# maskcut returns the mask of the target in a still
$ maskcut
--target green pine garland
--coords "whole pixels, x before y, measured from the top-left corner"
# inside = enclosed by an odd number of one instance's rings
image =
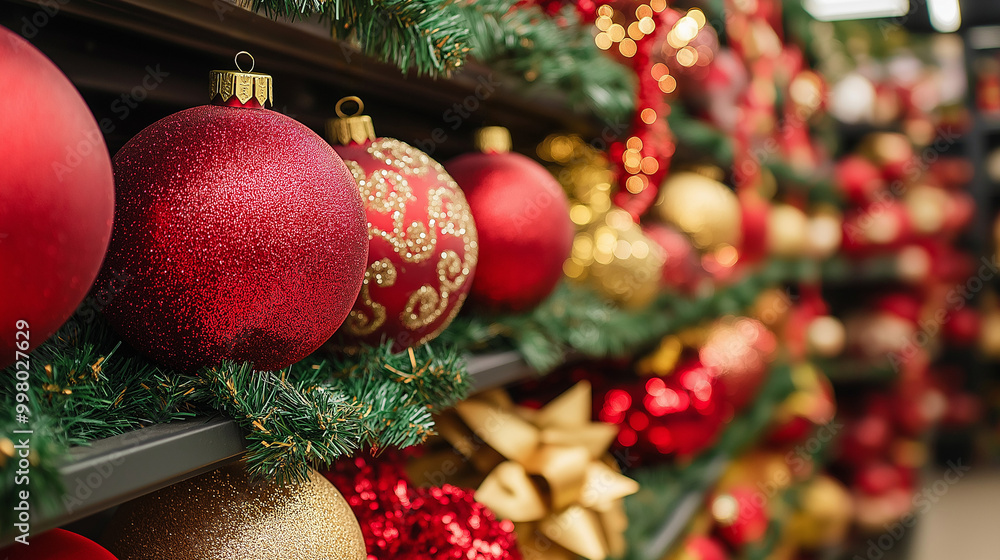
[[[522,6],[512,9],[516,2],[509,0],[485,0],[458,4],[468,30],[473,57],[494,69],[523,78],[527,90],[540,89],[565,93],[571,106],[581,111],[588,111],[607,122],[626,123],[635,107],[635,77],[630,71],[610,58],[596,47],[591,27],[580,20],[574,8],[568,5],[556,16],[548,16],[539,6]]]
[[[15,430],[32,429],[30,493],[42,508],[54,505],[62,492],[57,465],[69,448],[152,425],[221,411],[232,417],[245,432],[248,442],[247,462],[253,474],[281,481],[304,480],[310,466],[319,467],[362,447],[404,447],[418,444],[434,433],[433,413],[465,397],[470,387],[463,355],[453,347],[432,343],[407,352],[393,353],[390,346],[363,349],[352,355],[329,357],[315,355],[280,372],[257,372],[248,364],[227,363],[190,375],[178,374],[143,358],[127,348],[104,322],[99,319],[78,333],[66,328],[32,353],[28,387],[30,423],[19,422],[14,413],[17,391],[14,365],[4,371],[0,391],[3,412],[0,423],[0,499],[11,504],[24,483],[17,482],[17,458],[10,448],[19,441]],[[2,522],[13,522],[9,508],[0,514]]]
[[[273,18],[297,19],[315,17],[329,24],[335,37],[358,46],[363,53],[383,62],[392,64],[404,71],[415,69],[419,74],[447,75],[462,66],[468,55],[500,72],[521,78],[528,91],[540,90],[566,95],[569,106],[591,113],[608,122],[625,123],[634,109],[634,78],[626,69],[603,54],[594,43],[591,26],[581,21],[571,6],[553,18],[536,6],[517,6],[514,0],[368,0],[241,0],[242,5]]]
[[[467,30],[461,17],[449,0],[247,0],[243,3],[254,11],[262,12],[269,17],[292,19],[316,17],[330,23],[332,31],[337,38],[350,41],[358,45],[362,52],[381,61],[393,64],[405,71],[412,68],[422,74],[444,75],[461,66],[469,50]]]
[[[475,348],[494,347],[506,345],[514,347],[534,369],[545,372],[563,363],[568,355],[580,355],[593,358],[620,357],[640,352],[652,346],[666,335],[720,316],[738,313],[751,305],[764,289],[781,283],[819,277],[820,269],[818,263],[809,260],[797,261],[771,260],[755,272],[729,286],[721,288],[709,295],[693,299],[675,294],[664,293],[644,309],[634,310],[618,307],[586,287],[566,282],[560,285],[548,299],[528,313],[487,319],[460,317],[444,334],[445,339]]]

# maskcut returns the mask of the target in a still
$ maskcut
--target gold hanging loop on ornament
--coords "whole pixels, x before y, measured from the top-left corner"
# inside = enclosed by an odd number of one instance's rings
[[[233,59],[237,70],[214,70],[209,73],[209,91],[211,101],[229,105],[234,97],[238,100],[240,105],[265,107],[270,104],[273,108],[273,81],[270,75],[252,72],[255,65],[255,58],[248,51],[239,51]],[[244,71],[239,62],[239,57],[244,54],[250,57],[251,65],[249,70]],[[251,100],[256,100],[256,105],[251,103]]]
[[[363,115],[364,105],[363,101],[357,96],[349,96],[340,99],[335,106],[335,112],[338,118],[328,120],[326,124],[327,138],[329,142],[344,145],[355,143],[362,144],[376,139],[372,120],[370,116]],[[350,116],[343,111],[343,104],[354,101],[358,106],[357,111]]]
[[[339,100],[335,106],[335,111],[338,117],[345,118],[353,117],[362,115],[364,110],[364,103],[358,96],[348,96]],[[349,102],[355,102],[358,106],[357,111],[351,115],[347,115],[342,109],[343,105]]]
[[[252,73],[255,66],[255,60],[251,53],[247,51],[239,51],[234,58],[234,63],[237,68],[240,72],[247,73]],[[249,70],[243,70],[239,63],[239,56],[245,54],[250,58],[251,62],[251,66]]]

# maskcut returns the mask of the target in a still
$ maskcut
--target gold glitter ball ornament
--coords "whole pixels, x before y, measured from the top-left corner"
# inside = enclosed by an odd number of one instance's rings
[[[120,508],[108,526],[102,543],[121,560],[365,560],[366,552],[363,536],[358,522],[341,493],[319,473],[311,470],[307,483],[281,486],[272,482],[252,482],[243,464],[237,463],[176,484],[129,502]]]
[[[649,303],[658,293],[667,256],[664,250],[653,240],[649,238],[624,210],[616,209],[598,217],[575,236],[570,257],[564,264],[565,275],[575,280],[588,282],[606,297],[633,308],[641,307]]]
[[[684,171],[672,172],[661,187],[660,196],[656,204],[655,211],[663,221],[672,224],[690,236],[695,246],[702,250],[711,251],[724,245],[739,247],[741,238],[741,214],[739,202],[734,192],[722,183],[699,173]]]

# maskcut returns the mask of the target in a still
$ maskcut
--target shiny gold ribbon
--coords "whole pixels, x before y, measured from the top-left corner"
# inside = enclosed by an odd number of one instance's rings
[[[591,388],[588,382],[580,382],[538,411],[516,406],[502,389],[483,393],[456,405],[453,414],[442,417],[437,425],[440,433],[485,476],[474,497],[492,509],[498,517],[514,521],[523,547],[545,550],[546,558],[570,557],[564,551],[595,560],[623,554],[625,545],[623,534],[627,524],[621,498],[638,491],[638,483],[620,473],[607,451],[619,431],[615,425],[591,421]],[[566,550],[553,552],[545,540]],[[475,445],[475,437],[490,447],[485,449]]]

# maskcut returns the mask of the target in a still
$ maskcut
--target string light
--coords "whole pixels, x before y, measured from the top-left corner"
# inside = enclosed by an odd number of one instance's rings
[[[629,24],[627,29],[627,33],[630,38],[634,40],[639,40],[643,38],[645,34],[639,28],[638,22],[633,22]]]
[[[619,50],[623,56],[629,58],[633,56],[637,53],[637,46],[635,42],[630,38],[626,38],[621,42],[619,46]]]

